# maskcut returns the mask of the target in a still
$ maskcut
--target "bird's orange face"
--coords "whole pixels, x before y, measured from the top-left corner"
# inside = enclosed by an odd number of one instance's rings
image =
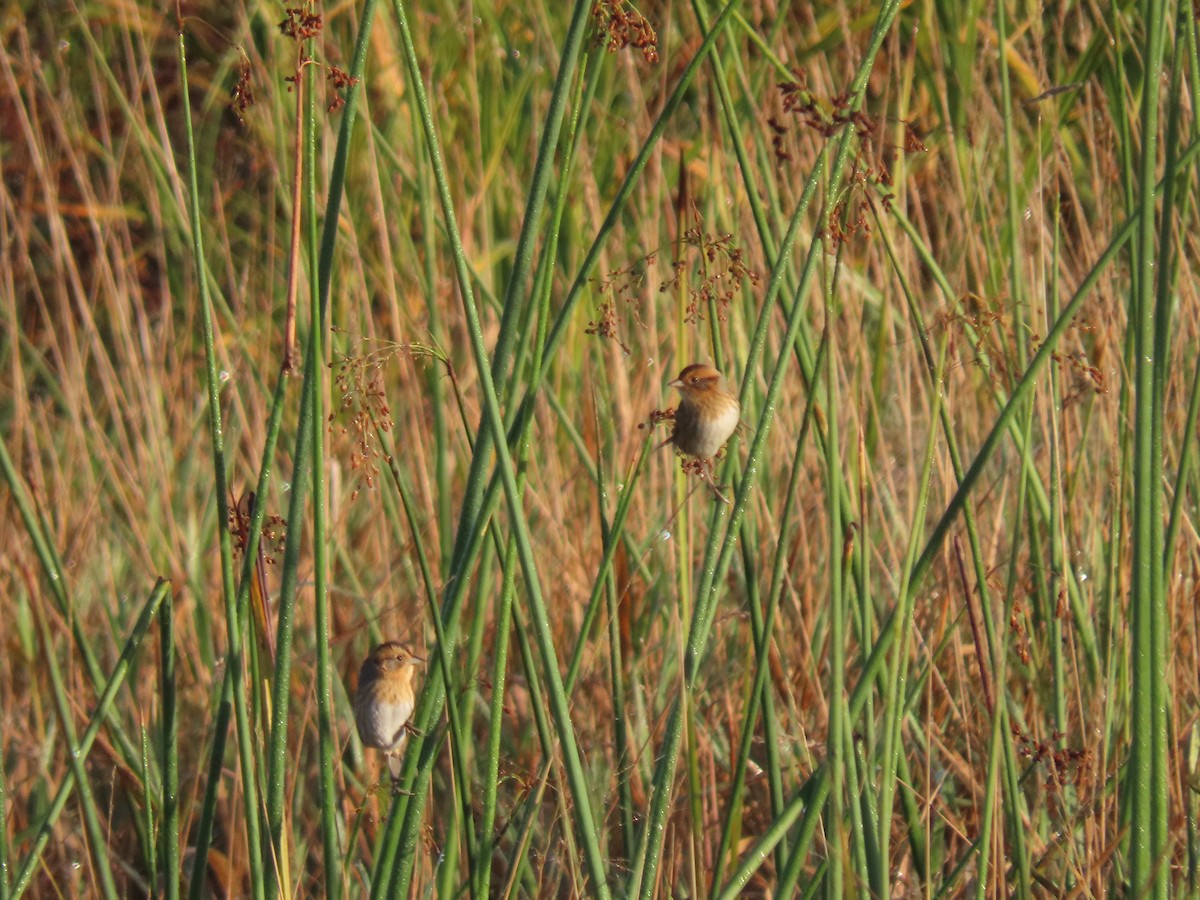
[[[671,387],[676,387],[685,398],[696,400],[712,392],[719,392],[721,388],[721,375],[717,370],[705,364],[692,364],[682,370],[677,378],[669,383]]]
[[[376,646],[368,657],[368,662],[373,664],[382,673],[396,671],[408,666],[412,666],[423,662],[422,658],[415,655],[404,645],[395,641],[390,641]]]

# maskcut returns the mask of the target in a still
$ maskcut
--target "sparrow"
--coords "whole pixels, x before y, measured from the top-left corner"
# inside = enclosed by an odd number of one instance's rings
[[[712,460],[740,424],[740,406],[736,396],[722,387],[720,373],[709,365],[693,364],[684,368],[669,385],[679,390],[682,399],[674,413],[672,434],[663,444],[670,443],[684,454],[694,458],[694,463],[685,463],[685,469],[694,471],[712,490],[716,498],[726,503],[730,502],[713,482],[713,469]]]
[[[685,454],[703,460],[709,460],[714,457],[739,425],[740,407],[736,397],[722,387],[720,373],[704,363],[686,366],[669,385],[679,390],[682,399],[675,412],[673,431],[668,441]]]
[[[354,707],[357,730],[364,746],[380,749],[386,754],[394,786],[400,778],[401,756],[408,732],[415,730],[409,722],[415,706],[414,667],[424,661],[399,642],[389,641],[376,646],[364,661],[360,669]]]

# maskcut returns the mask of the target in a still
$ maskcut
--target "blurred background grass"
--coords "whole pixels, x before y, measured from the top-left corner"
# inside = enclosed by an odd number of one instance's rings
[[[290,272],[299,287],[298,361],[309,355],[318,242],[342,116],[362,8],[331,4],[309,43],[282,34],[283,7],[251,2],[158,6],[97,0],[66,7],[14,3],[1,15],[0,428],[10,465],[1,498],[3,894],[47,834],[27,884],[33,896],[144,895],[175,889],[165,835],[177,814],[183,876],[221,895],[409,894],[555,896],[602,893],[594,857],[617,895],[773,894],[1100,895],[1144,884],[1198,890],[1196,466],[1195,98],[1200,85],[1192,4],[1166,5],[1164,73],[1147,63],[1155,7],[921,2],[902,6],[734,4],[709,50],[701,43],[721,8],[700,3],[584,4],[578,64],[564,66],[573,11],[556,3],[412,4],[408,54],[395,5],[379,6],[370,29],[335,232],[322,367],[325,502],[295,518],[302,377],[280,375]],[[250,729],[218,728],[229,641],[218,520],[258,482],[278,383],[283,421],[261,510],[266,595],[294,600],[290,666],[274,664],[262,624],[251,624],[245,678],[233,678]],[[431,725],[412,743],[404,797],[391,798],[379,761],[357,743],[349,701],[367,649],[381,638],[408,640],[428,658],[427,682],[449,677],[452,718],[426,697]],[[720,468],[732,510],[695,485],[644,422],[676,401],[664,383],[691,361],[714,361],[741,392],[745,427]],[[524,519],[502,501],[489,523],[475,519],[471,459],[493,471],[486,405],[491,381],[507,424],[527,397],[532,429],[511,445]],[[170,579],[171,642],[141,644],[78,773],[68,756],[160,576]],[[547,168],[546,213],[528,226],[532,267],[518,253],[558,73],[565,72],[565,119]],[[200,273],[213,293],[213,353],[230,497],[213,473]],[[1134,509],[1153,494],[1159,569],[1148,596],[1139,586]],[[1142,360],[1151,367],[1158,478],[1138,480]],[[423,76],[456,224],[445,217],[409,64]],[[1148,200],[1145,163],[1167,189],[1154,231],[1105,256]],[[468,284],[490,354],[511,309],[515,348],[492,374],[472,350]],[[1138,778],[1138,711],[1160,704],[1161,729],[1151,789]],[[1155,635],[1152,700],[1141,699],[1136,612],[1143,600]],[[1139,862],[1138,796],[1153,795],[1148,864]],[[542,634],[565,672],[580,640],[579,677],[555,688]],[[89,789],[48,820],[56,791],[84,775]],[[850,88],[876,33],[881,43],[859,101]],[[456,550],[457,531],[487,536],[474,559]],[[969,491],[938,530],[965,471],[979,463]],[[178,747],[178,809],[169,801],[167,760]],[[212,846],[194,855],[208,791]],[[1034,358],[1082,283],[1081,303]],[[198,259],[188,210],[195,201],[205,247]],[[317,690],[322,648],[333,666],[329,692]],[[332,745],[331,780],[320,779],[321,736]],[[678,716],[683,766],[666,764]],[[315,572],[314,516],[328,560]],[[1158,344],[1138,353],[1145,314]],[[1145,92],[1159,115],[1147,142]],[[288,726],[269,740],[281,698]],[[300,165],[310,126],[314,165]],[[813,201],[792,219],[811,179]]]

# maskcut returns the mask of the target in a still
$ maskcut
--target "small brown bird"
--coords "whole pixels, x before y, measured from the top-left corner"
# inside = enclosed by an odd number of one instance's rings
[[[425,660],[413,654],[401,642],[389,641],[374,648],[361,666],[354,705],[358,733],[364,745],[382,750],[387,755],[389,768],[394,784],[399,780],[401,755],[408,732],[414,730],[410,722],[415,704],[414,667]]]
[[[740,407],[736,396],[721,387],[721,374],[706,364],[694,364],[686,367],[670,385],[678,389],[682,397],[674,417],[674,427],[669,441],[685,454],[704,460],[713,458],[736,429],[739,423]]]

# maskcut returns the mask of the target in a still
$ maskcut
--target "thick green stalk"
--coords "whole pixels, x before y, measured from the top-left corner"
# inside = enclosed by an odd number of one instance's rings
[[[627,685],[621,643],[618,586],[614,575],[610,569],[606,578],[608,588],[606,592],[609,639],[609,677],[613,708],[613,756],[617,789],[618,818],[620,839],[626,858],[632,845],[635,826],[633,792],[630,774],[629,730],[626,709]],[[603,539],[607,542],[621,539],[605,518],[603,498],[607,481],[605,471],[601,465],[598,481],[598,491],[601,495],[598,507]],[[597,454],[599,461],[604,454]]]
[[[605,239],[613,231],[670,120],[686,99],[691,83],[738,0],[729,1],[678,80],[625,177],[543,344],[542,357],[550,360],[566,335],[567,327],[597,265]],[[477,453],[468,476],[442,611],[452,623],[459,614],[467,583],[466,573],[470,571],[487,531],[482,525],[489,520],[499,501],[501,478],[496,472],[480,498],[484,462]],[[408,875],[394,886],[390,880],[395,868],[408,873],[417,848],[419,820],[433,758],[423,747],[420,753],[408,753],[402,778],[405,788],[414,792],[413,803],[403,797],[393,805],[392,816],[405,816],[404,828],[394,818],[389,819],[383,853],[378,859],[371,897],[385,896],[393,886],[402,891]],[[509,446],[520,446],[532,425],[535,397],[544,376],[536,372],[529,379],[525,395],[509,433]],[[439,715],[445,692],[439,679],[431,679],[418,703],[415,719],[423,730]],[[402,834],[404,866],[394,866],[394,856]],[[454,633],[452,624],[447,630]]]
[[[294,611],[302,528],[294,527],[289,531],[284,554],[279,600],[275,671],[273,676],[272,721],[268,751],[267,812],[272,849],[276,867],[281,863],[284,786],[286,771],[287,728],[290,702],[291,651],[293,638],[292,616]],[[369,0],[364,5],[350,73],[352,84],[348,89],[331,174],[324,216],[317,272],[318,297],[314,305],[319,315],[309,324],[319,341],[328,327],[332,265],[350,141],[357,108],[357,82],[362,76],[376,0]],[[315,354],[309,353],[305,362],[289,506],[289,522],[301,523],[310,472],[310,458],[313,443],[309,430],[322,427],[323,421],[313,422],[313,396],[317,377]],[[310,177],[307,186],[307,204],[315,208],[315,177]],[[310,129],[316,127],[311,105],[305,112]],[[272,866],[272,891],[277,890],[279,871]]]
[[[318,377],[316,357],[310,352],[305,354],[298,420],[294,446],[287,521],[291,524],[287,533],[281,569],[275,644],[275,663],[270,685],[269,734],[266,754],[267,776],[265,796],[268,843],[264,843],[260,854],[266,865],[267,884],[266,895],[272,898],[290,891],[290,872],[286,870],[287,858],[284,832],[285,814],[285,781],[294,768],[287,759],[288,735],[292,693],[291,674],[295,608],[299,575],[300,555],[304,537],[303,520],[312,469],[313,398]],[[311,134],[314,116],[313,104],[300,105],[300,134]],[[304,186],[302,202],[311,207],[316,203],[314,180],[298,173]],[[312,93],[315,87],[311,66],[306,66],[294,89]],[[320,332],[322,316],[309,322],[310,332]],[[302,152],[296,162],[297,167],[304,168],[308,154]],[[302,216],[302,209],[292,209],[293,216]],[[297,254],[292,264],[301,264]],[[306,52],[311,55],[311,41]]]
[[[321,312],[321,300],[318,279],[310,279],[310,323],[307,353],[313,361],[318,380],[311,395],[312,411],[308,438],[311,442],[313,507],[313,575],[316,661],[316,689],[318,744],[318,768],[325,897],[336,900],[341,896],[343,855],[339,840],[338,792],[334,772],[334,752],[338,742],[335,732],[332,687],[333,672],[330,653],[326,482],[324,457],[326,430],[325,403],[326,387],[324,350],[327,337]],[[304,171],[307,196],[316,197],[317,121],[315,67],[308,65],[308,100],[307,131],[304,150]],[[308,226],[309,260],[318,255],[318,222],[315,202],[308,205]]]
[[[1141,163],[1138,175],[1139,215],[1133,264],[1134,286],[1130,295],[1129,321],[1135,333],[1134,390],[1133,556],[1130,601],[1133,688],[1130,731],[1132,738],[1127,799],[1130,810],[1130,886],[1135,896],[1168,897],[1169,881],[1167,817],[1169,806],[1169,787],[1167,762],[1166,631],[1167,606],[1163,580],[1163,537],[1161,473],[1162,409],[1157,399],[1166,380],[1168,361],[1157,335],[1156,279],[1168,276],[1154,267],[1167,257],[1168,246],[1156,247],[1155,184],[1158,138],[1159,86],[1163,64],[1164,0],[1146,0],[1144,18],[1145,36],[1141,120]]]
[[[475,862],[473,896],[481,898],[489,896],[493,852],[501,736],[507,669],[508,647],[511,629],[515,573],[517,566],[515,541],[510,539],[506,546],[503,567],[503,576],[493,640],[492,694],[489,712],[489,727],[484,759],[483,788],[484,792],[477,845],[479,849]]]
[[[342,889],[342,855],[338,834],[341,819],[337,812],[337,789],[334,771],[334,753],[338,743],[335,733],[335,717],[332,693],[333,675],[329,647],[328,577],[324,451],[325,424],[324,405],[324,377],[320,388],[312,391],[311,437],[313,458],[314,577],[317,663],[317,694],[319,745],[319,769],[326,896],[336,900]],[[334,250],[350,142],[357,111],[358,87],[363,75],[377,0],[365,0],[361,12],[333,164],[319,249],[317,278],[313,282],[309,350],[316,371],[324,375],[323,354],[329,327],[328,308]],[[305,163],[310,220],[310,258],[317,252],[316,179],[316,144],[315,75],[310,76],[308,131]]]
[[[214,476],[214,491],[228,642],[226,666],[229,687],[222,692],[231,691],[237,729],[243,791],[243,810],[249,847],[260,845],[257,784],[251,744],[252,737],[242,680],[244,661],[243,633],[239,623],[238,606],[233,573],[232,540],[229,528],[228,489],[224,455],[224,435],[220,402],[220,381],[214,343],[212,305],[205,261],[194,138],[189,97],[185,37],[180,32],[178,44],[187,152],[189,209],[205,349],[210,435]],[[248,853],[252,896],[257,900],[264,896],[262,860],[257,852]],[[225,728],[217,731],[217,741],[223,750]],[[203,879],[193,878],[192,896],[199,894],[195,883]],[[243,577],[248,595],[250,581]],[[210,790],[215,791],[215,784],[210,784]],[[247,551],[246,563],[252,555]]]
[[[842,897],[844,893],[844,878],[847,862],[843,857],[846,836],[844,825],[846,765],[844,733],[847,729],[845,691],[846,648],[845,643],[845,597],[843,591],[843,548],[839,427],[839,396],[835,360],[837,355],[836,324],[838,320],[833,301],[832,285],[828,285],[825,294],[825,318],[829,350],[826,355],[825,382],[828,412],[825,448],[826,513],[828,518],[828,552],[829,654],[830,680],[828,700],[829,718],[826,746],[827,762],[830,773],[830,793],[827,805],[826,839],[830,875],[827,892],[833,897]],[[849,144],[848,136],[842,139]]]
[[[161,869],[164,882],[163,896],[168,900],[178,900],[180,893],[179,817],[178,800],[179,781],[178,768],[178,735],[176,685],[176,656],[173,600],[168,589],[162,605],[162,614],[160,619],[161,707],[160,721],[162,766],[162,821],[161,825],[162,845]]]
[[[608,897],[607,877],[592,813],[587,780],[577,746],[534,558],[522,501],[509,448],[504,438],[506,433],[489,364],[464,253],[458,235],[455,213],[433,121],[420,72],[403,2],[394,0],[394,6],[402,36],[410,78],[429,148],[444,217],[451,242],[472,351],[480,380],[488,425],[496,437],[495,448],[525,581],[535,635],[545,671],[550,702],[574,804],[576,823],[593,883],[590,888],[600,897]]]
[[[517,383],[517,373],[507,382],[504,374],[512,349],[523,304],[519,301],[529,277],[537,235],[553,170],[555,153],[573,82],[585,33],[591,20],[592,0],[577,0],[558,61],[558,70],[543,125],[532,177],[510,275],[505,286],[500,327],[492,358],[492,377],[501,384],[508,384],[503,396],[510,396]],[[485,442],[491,439],[490,432],[481,428],[480,440]]]
[[[99,813],[85,767],[86,751],[77,738],[66,686],[50,632],[47,612],[43,609],[35,613],[42,642],[42,658],[51,682],[54,705],[66,744],[69,778],[63,788],[73,783],[78,788],[85,836],[92,856],[94,873],[99,879],[98,885],[93,882],[93,889],[109,900],[116,900],[118,895],[107,850],[107,844]],[[51,813],[54,808],[43,821],[40,830],[47,833],[52,829]],[[13,895],[18,896],[23,892],[23,879],[19,875]]]

